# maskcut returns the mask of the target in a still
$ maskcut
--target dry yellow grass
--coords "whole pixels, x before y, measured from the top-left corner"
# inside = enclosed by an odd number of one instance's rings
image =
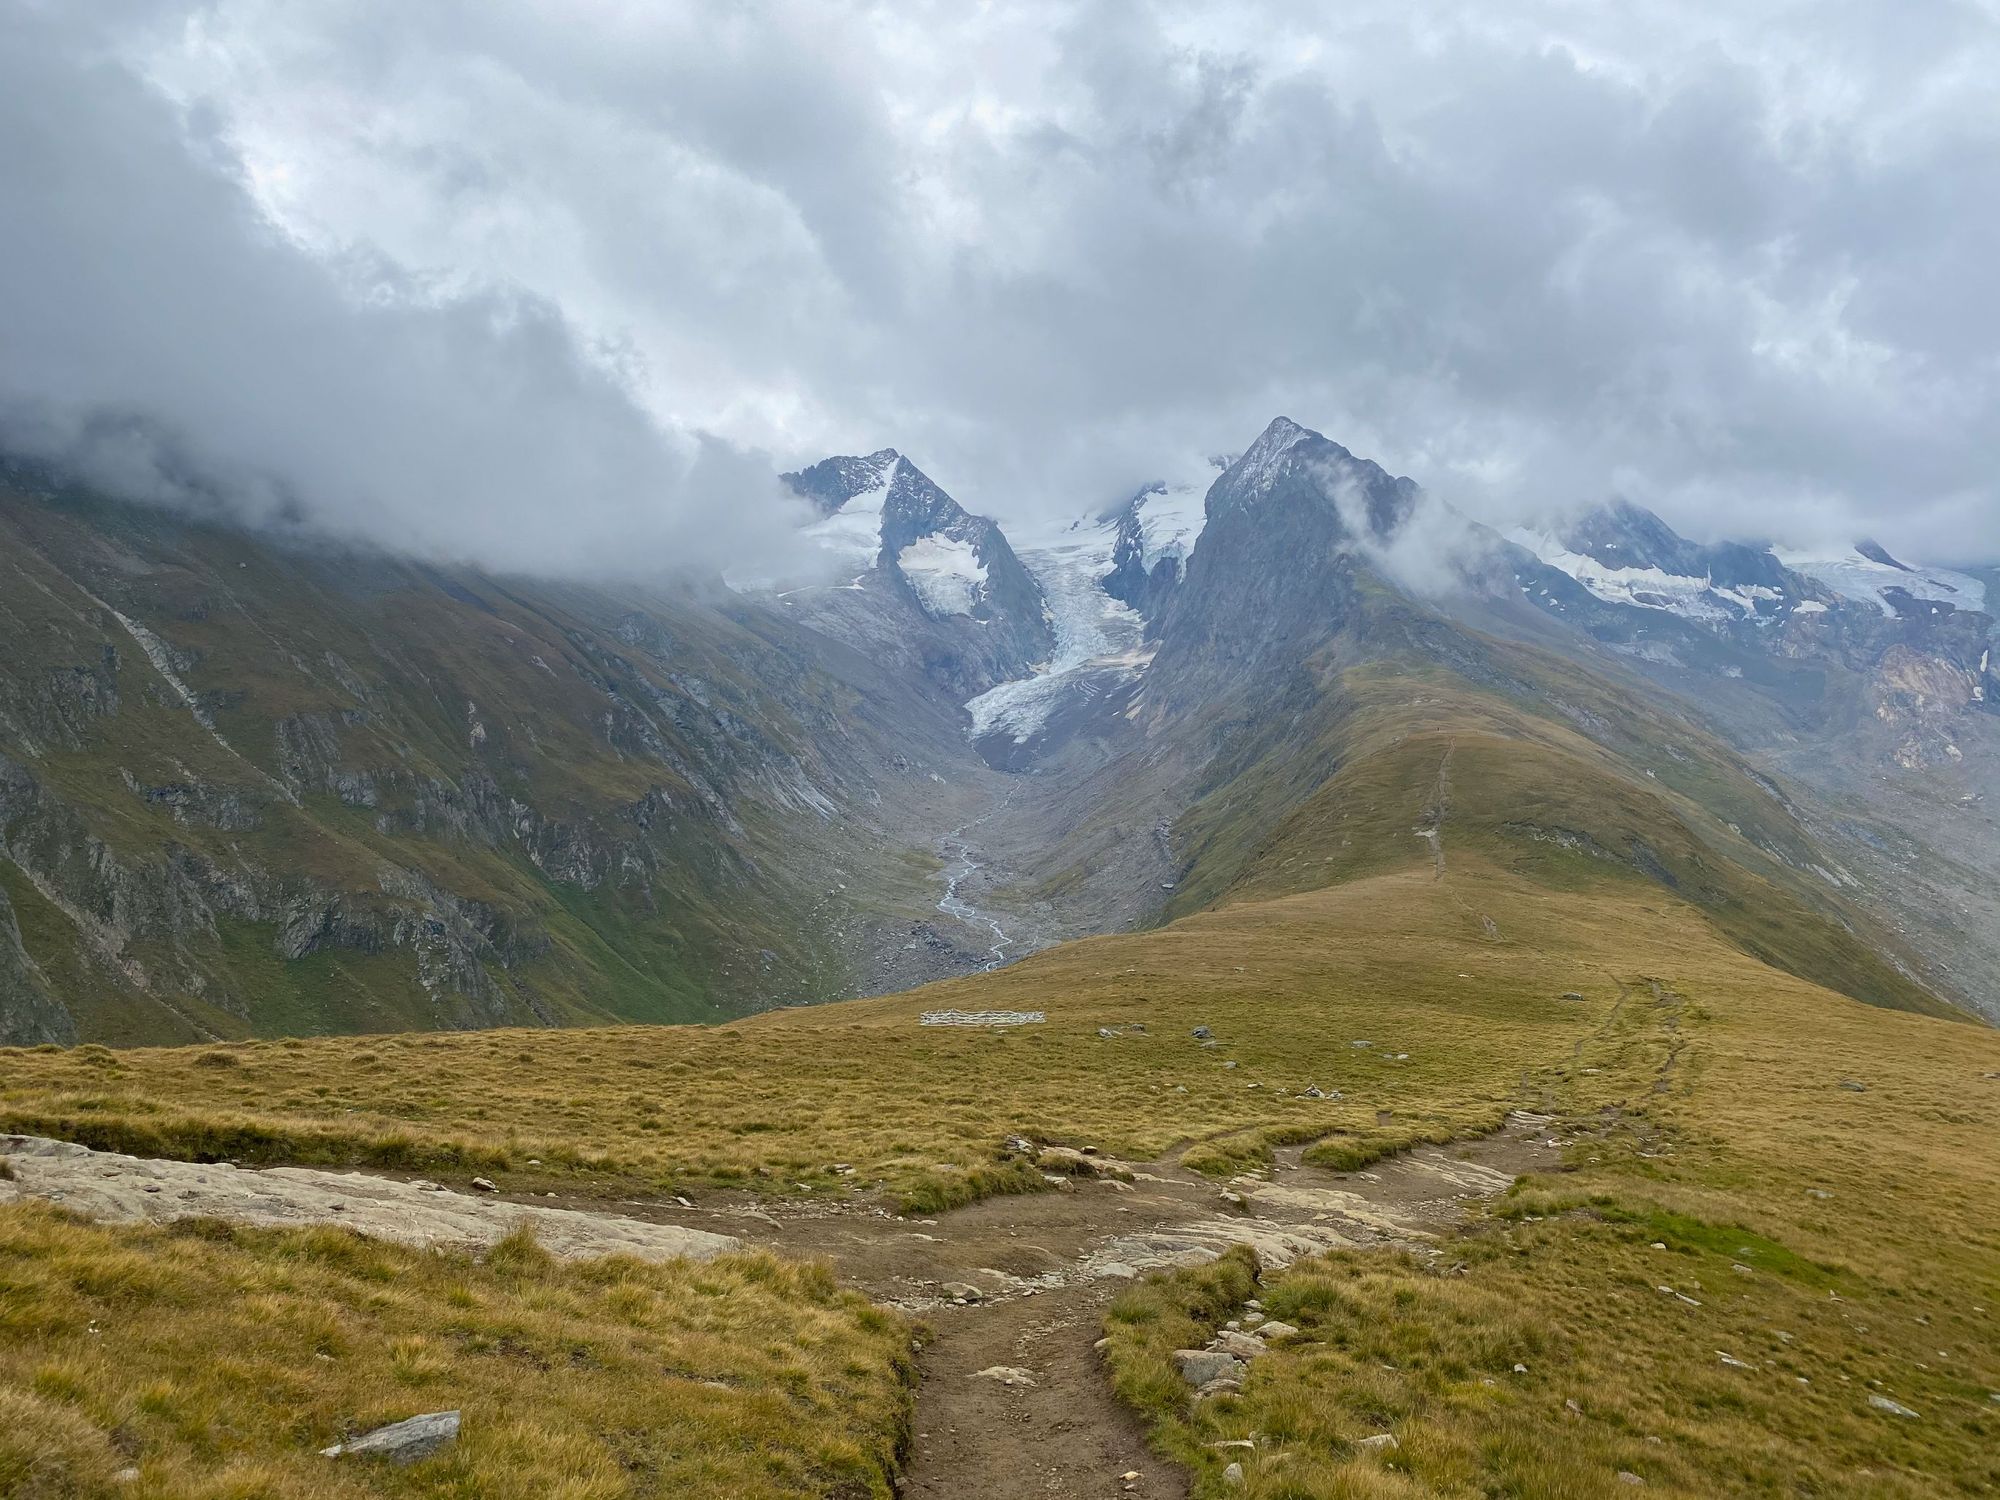
[[[1274,1279],[1263,1299],[1314,1341],[1261,1362],[1247,1395],[1188,1416],[1161,1363],[1215,1309],[1188,1311],[1189,1282],[1136,1290],[1114,1324],[1121,1384],[1159,1419],[1161,1443],[1216,1493],[1224,1439],[1259,1434],[1244,1493],[1258,1497],[1504,1495],[1560,1500],[1623,1493],[1620,1469],[1673,1496],[1973,1494],[1995,1484],[2000,1380],[1989,1308],[2000,1302],[2000,1190],[1992,1150],[2000,1039],[1985,1029],[1864,1007],[1744,957],[1693,909],[1633,883],[1582,891],[1535,888],[1466,854],[1439,881],[1428,862],[1336,887],[1199,914],[1161,931],[1073,943],[998,973],[875,1001],[771,1015],[722,1027],[348,1039],[149,1051],[0,1053],[0,1122],[127,1150],[486,1171],[515,1187],[731,1182],[783,1193],[886,1190],[926,1204],[1016,1185],[997,1153],[1013,1132],[1145,1159],[1181,1141],[1218,1172],[1258,1166],[1273,1141],[1315,1139],[1324,1158],[1352,1160],[1424,1135],[1480,1129],[1517,1104],[1557,1110],[1585,1137],[1566,1172],[1518,1191],[1447,1256],[1464,1274],[1386,1257],[1336,1257]],[[919,1012],[948,1006],[1045,1010],[1046,1024],[993,1033],[919,1027]],[[202,1346],[205,1308],[161,1318],[154,1371]],[[57,1432],[75,1411],[22,1367],[0,1383]],[[887,1344],[853,1345],[850,1400],[889,1388]],[[771,1367],[744,1377],[743,1399],[768,1401],[793,1378]],[[317,1366],[300,1378],[330,1422],[359,1389],[328,1395]],[[1891,1418],[1866,1406],[1871,1380],[1922,1418]],[[1383,1428],[1400,1436],[1395,1454],[1359,1454],[1351,1440]],[[642,1432],[586,1410],[577,1430]],[[799,1314],[790,1293],[770,1303],[774,1327]],[[440,1315],[427,1291],[406,1312],[417,1323]],[[523,1394],[560,1383],[516,1368]]]
[[[1868,1009],[1714,947],[1692,946],[1656,967],[1633,968],[1627,1002],[1543,1083],[1579,1138],[1564,1174],[1527,1181],[1433,1258],[1345,1253],[1300,1265],[1254,1289],[1271,1315],[1300,1327],[1302,1337],[1255,1364],[1244,1395],[1190,1407],[1169,1362],[1172,1347],[1204,1338],[1252,1292],[1243,1268],[1226,1266],[1134,1290],[1113,1314],[1114,1365],[1123,1389],[1156,1418],[1160,1443],[1197,1471],[1199,1493],[1220,1495],[1223,1463],[1244,1462],[1247,1500],[1512,1496],[1575,1500],[1618,1494],[1909,1497],[2000,1491],[2000,1166],[1992,1152],[2000,1103],[2000,1039],[1990,1031]],[[1363,1450],[1357,1440],[1386,1431],[1398,1439],[1393,1452]],[[1919,1412],[1908,1419],[1869,1404],[1874,1395]],[[1210,1446],[1255,1435],[1250,1452]]]
[[[818,1269],[755,1255],[661,1266],[620,1259],[560,1265],[519,1235],[479,1259],[371,1244],[344,1230],[255,1231],[192,1220],[169,1229],[119,1230],[81,1224],[39,1204],[0,1210],[0,1492],[13,1500],[80,1500],[113,1495],[160,1500],[315,1500],[404,1495],[583,1500],[641,1497],[885,1496],[907,1408],[906,1329]],[[408,1467],[317,1457],[317,1450],[371,1427],[440,1408],[463,1409],[462,1437],[441,1455]]]
[[[1174,1143],[1269,1126],[1296,1136],[1482,1126],[1520,1096],[1523,1074],[1561,1058],[1608,1013],[1618,993],[1606,965],[1612,953],[1664,955],[1713,938],[1699,918],[1669,902],[1610,900],[1595,905],[1498,881],[1434,883],[1427,868],[1189,918],[1162,931],[1073,942],[1000,972],[883,999],[782,1012],[724,1026],[298,1040],[202,1048],[0,1052],[0,1125],[133,1152],[219,1159],[347,1162],[488,1176],[524,1188],[560,1174],[571,1186],[757,1183],[779,1192],[883,1185],[919,1195],[947,1192],[962,1173],[992,1169],[1000,1141],[1016,1132],[1147,1159]],[[997,1032],[919,1026],[922,1010],[951,1007],[1044,1010],[1047,1023]],[[1345,1093],[1340,1101],[1300,1097],[1311,1086]],[[1220,1045],[1205,1049],[1190,1032],[1207,1025]],[[1137,1022],[1147,1031],[1097,1034]]]

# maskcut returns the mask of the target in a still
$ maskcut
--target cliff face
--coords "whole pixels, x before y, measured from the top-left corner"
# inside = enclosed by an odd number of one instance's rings
[[[311,554],[157,512],[46,492],[19,476],[0,493],[0,1041],[151,1040],[267,1032],[554,1023],[585,1019],[717,1019],[755,1004],[847,993],[853,944],[827,872],[893,857],[894,838],[865,815],[919,771],[909,752],[956,753],[957,728],[930,699],[844,648],[725,594],[663,596],[522,582],[368,556]]]

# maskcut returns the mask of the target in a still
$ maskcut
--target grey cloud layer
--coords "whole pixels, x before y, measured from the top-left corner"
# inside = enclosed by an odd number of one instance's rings
[[[487,471],[455,472],[451,445],[394,442],[344,505],[369,530],[368,497],[394,492],[404,524],[462,530],[486,525],[464,496],[499,485],[511,526],[533,528],[538,490],[590,497],[579,525],[614,534],[642,493],[656,518],[707,514],[730,487],[763,483],[745,449],[797,460],[895,443],[969,503],[1001,514],[1073,511],[1109,498],[1187,453],[1233,449],[1281,410],[1496,519],[1625,493],[1699,535],[1759,533],[1807,543],[1865,532],[1939,561],[2000,552],[2000,94],[2000,23],[1980,4],[1476,5],[1459,3],[1200,6],[1126,4],[576,7],[337,0],[309,9],[220,0],[118,35],[120,58],[213,127],[190,148],[153,125],[151,173],[158,202],[237,166],[290,239],[288,275],[352,281],[357,260],[396,292],[369,313],[272,314],[266,341],[355,352],[393,335],[422,345],[391,404],[342,394],[342,356],[303,395],[364,431],[389,406],[443,406],[425,427],[477,424],[483,407],[543,409],[533,456],[503,448]],[[353,476],[305,410],[240,412],[218,360],[198,378],[212,447],[333,492]],[[158,109],[111,88],[47,105],[95,139],[110,109]],[[76,399],[123,357],[103,327],[69,361]],[[233,222],[186,256],[237,254],[264,233],[238,209]],[[687,473],[695,431],[715,433],[708,472]],[[287,433],[287,445],[234,447],[243,427]],[[225,330],[225,355],[258,341],[248,325]]]
[[[9,31],[0,47],[0,132],[10,164],[0,242],[0,440],[15,451],[57,460],[114,489],[142,498],[222,503],[257,520],[306,526],[439,557],[470,557],[496,567],[563,571],[716,566],[799,513],[764,462],[709,436],[663,428],[577,340],[557,306],[525,289],[446,289],[358,251],[334,263],[304,252],[261,216],[239,180],[230,148],[122,69],[90,54],[91,41],[45,19]]]

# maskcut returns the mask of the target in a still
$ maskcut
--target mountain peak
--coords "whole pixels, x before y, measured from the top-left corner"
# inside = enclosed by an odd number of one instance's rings
[[[1278,416],[1272,420],[1252,444],[1225,473],[1224,480],[1235,495],[1247,499],[1254,498],[1269,491],[1285,468],[1287,459],[1294,449],[1306,442],[1326,443],[1324,438],[1286,417]]]
[[[886,490],[902,466],[915,470],[894,448],[885,448],[864,456],[842,455],[827,458],[802,470],[783,474],[779,477],[790,489],[812,502],[822,515],[833,515],[861,494]]]
[[[1323,436],[1280,414],[1273,418],[1242,457],[1247,460],[1253,457],[1274,457],[1288,450],[1302,440],[1323,438]]]

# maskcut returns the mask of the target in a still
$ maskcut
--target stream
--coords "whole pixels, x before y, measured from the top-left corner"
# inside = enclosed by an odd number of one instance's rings
[[[973,857],[973,846],[967,835],[1002,812],[1012,800],[1012,791],[984,815],[946,833],[940,841],[940,852],[947,860],[945,893],[936,905],[939,911],[969,925],[989,928],[996,940],[989,949],[990,958],[980,967],[991,971],[1006,962],[1006,949],[1011,941],[1000,922],[967,902],[959,893],[964,881],[986,866]]]

